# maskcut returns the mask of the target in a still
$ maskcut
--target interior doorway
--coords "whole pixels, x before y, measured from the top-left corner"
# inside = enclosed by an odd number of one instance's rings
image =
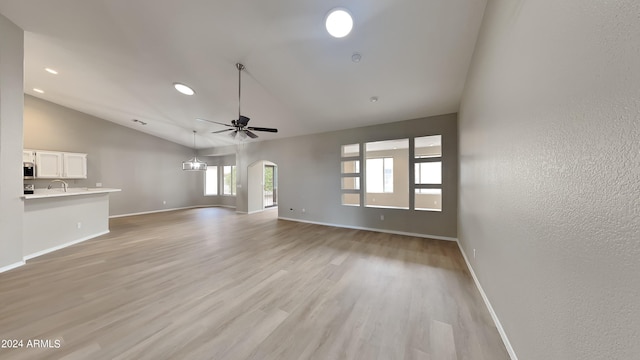
[[[264,190],[263,194],[264,198],[263,205],[264,203],[264,208],[268,208],[272,207],[277,206],[277,167],[273,164],[264,164]]]

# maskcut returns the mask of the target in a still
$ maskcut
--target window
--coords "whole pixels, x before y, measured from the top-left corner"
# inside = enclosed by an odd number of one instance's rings
[[[361,191],[360,184],[361,175],[360,172],[360,164],[361,160],[360,155],[360,144],[350,144],[348,145],[343,145],[341,149],[341,191],[342,189],[341,201],[342,205],[353,206],[360,206]]]
[[[236,195],[236,166],[223,166],[223,195]]]
[[[415,163],[415,184],[442,184],[441,166],[441,162],[435,162]]]
[[[218,195],[218,170],[217,166],[208,166],[205,173],[205,195]]]
[[[379,141],[357,144],[342,145],[341,152],[341,201],[343,205],[362,206],[380,208],[413,209],[424,211],[442,211],[443,184],[442,135],[432,135],[421,137]]]
[[[360,164],[359,160],[350,160],[346,161],[342,161],[342,173],[345,174],[359,174],[360,172]]]
[[[414,206],[415,210],[432,211],[442,211],[442,135],[433,135],[415,138],[415,157],[414,161],[415,177],[414,181],[415,185],[415,201]]]
[[[347,145],[343,145],[341,155],[344,159],[344,157],[358,157],[360,154],[360,149],[359,144],[351,144]]]
[[[389,157],[385,158],[379,158],[367,159],[366,166],[366,175],[367,193],[393,193],[393,158]]]
[[[395,208],[409,209],[409,139],[399,139],[395,140],[390,140],[365,143],[365,181],[364,185],[365,191],[365,206],[370,207]]]

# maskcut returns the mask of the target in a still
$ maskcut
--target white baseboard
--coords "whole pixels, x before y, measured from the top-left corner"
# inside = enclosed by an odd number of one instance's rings
[[[143,215],[157,213],[173,211],[189,209],[197,208],[216,207],[231,208],[235,208],[234,206],[222,205],[196,205],[198,206],[193,206],[174,208],[155,210],[142,212],[130,213],[126,214],[112,215],[108,218],[116,218],[132,216]]]
[[[98,233],[85,237],[76,240],[60,245],[31,254],[24,256],[24,260],[26,261],[46,254],[66,247],[92,239],[96,237],[104,235],[109,233],[109,230],[108,230]]]
[[[25,263],[25,261],[21,261],[10,265],[6,266],[0,268],[0,273],[8,271],[19,267],[24,265]]]
[[[283,220],[306,223],[335,227],[359,230],[363,230],[377,232],[417,237],[449,241],[457,241],[457,238],[425,234],[405,232],[392,230],[373,228],[362,227],[328,223],[319,222],[297,219],[282,217],[278,217],[278,219]]]
[[[485,304],[490,314],[501,337],[504,344],[509,355],[512,360],[518,360],[518,358],[499,319],[492,306],[477,277],[470,263],[466,254],[459,241],[458,242],[458,246],[462,254],[468,268],[471,274],[475,284],[478,289]]]

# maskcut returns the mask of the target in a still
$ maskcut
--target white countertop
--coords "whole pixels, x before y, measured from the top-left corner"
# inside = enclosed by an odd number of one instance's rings
[[[68,188],[66,192],[61,188],[56,188],[54,189],[35,189],[33,194],[27,194],[22,197],[26,200],[32,199],[47,198],[56,197],[85,195],[105,193],[118,192],[122,189],[108,188]]]

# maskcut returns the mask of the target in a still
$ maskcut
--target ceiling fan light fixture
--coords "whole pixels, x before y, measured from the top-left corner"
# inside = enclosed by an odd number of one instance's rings
[[[174,83],[174,88],[179,92],[185,95],[186,95],[190,96],[195,94],[195,92],[193,89],[186,85],[181,83]]]
[[[325,25],[327,30],[330,35],[336,38],[342,38],[348,35],[351,31],[353,27],[353,19],[350,13],[347,9],[343,8],[335,8],[330,11],[326,17],[325,21]]]
[[[193,155],[195,156],[189,160],[183,162],[182,165],[182,170],[187,171],[206,171],[207,169],[207,165],[206,163],[202,161],[197,159],[197,156]],[[196,132],[194,129],[193,133],[194,139],[194,152],[196,152]]]

